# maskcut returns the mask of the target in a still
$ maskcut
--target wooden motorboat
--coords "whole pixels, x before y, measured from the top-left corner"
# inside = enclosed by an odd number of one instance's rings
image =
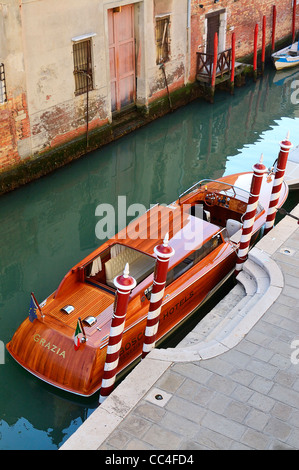
[[[272,54],[272,59],[273,59],[276,70],[280,70],[297,66],[299,65],[299,42],[296,42],[291,45]]]
[[[141,356],[149,304],[149,294],[153,281],[155,261],[154,248],[164,240],[165,233],[169,233],[169,244],[176,252],[170,260],[157,337],[157,343],[163,339],[202,304],[224,281],[234,271],[241,231],[243,217],[246,210],[252,176],[250,172],[223,177],[217,180],[203,180],[182,194],[178,200],[167,206],[157,204],[147,212],[72,268],[66,275],[55,292],[40,305],[42,313],[32,321],[28,318],[24,320],[7,346],[8,351],[19,364],[40,379],[61,389],[83,396],[90,396],[100,389],[105,361],[116,290],[112,279],[123,272],[125,264],[129,262],[130,274],[138,282],[130,295],[117,372],[121,372]],[[257,237],[265,222],[274,176],[264,174],[259,203],[252,232],[253,239]],[[87,339],[79,348],[74,348],[74,337],[79,316]],[[279,208],[289,195],[287,185],[283,184],[279,201]]]

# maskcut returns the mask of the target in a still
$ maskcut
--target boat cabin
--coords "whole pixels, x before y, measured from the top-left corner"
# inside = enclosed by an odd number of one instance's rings
[[[241,235],[242,219],[245,212],[248,198],[248,191],[240,190],[229,184],[208,180],[204,180],[181,195],[178,201],[166,207],[158,205],[138,219],[139,233],[136,237],[136,225],[129,225],[124,232],[120,232],[114,239],[104,244],[101,251],[96,253],[92,259],[88,258],[80,268],[84,270],[84,275],[80,278],[87,283],[113,294],[115,293],[114,279],[123,273],[126,263],[129,264],[130,275],[135,278],[137,286],[154,272],[155,262],[154,247],[159,244],[167,232],[170,236],[171,244],[175,250],[175,256],[170,261],[167,286],[204,258],[221,244],[227,241],[238,243]],[[258,212],[264,209],[259,205]]]

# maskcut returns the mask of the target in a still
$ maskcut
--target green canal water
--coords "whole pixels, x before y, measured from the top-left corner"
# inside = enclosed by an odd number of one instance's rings
[[[65,273],[76,263],[103,242],[96,237],[95,228],[99,218],[96,214],[96,208],[103,203],[114,206],[116,222],[118,218],[118,196],[125,196],[127,207],[137,203],[149,208],[150,204],[172,202],[183,191],[202,178],[217,178],[225,174],[250,170],[263,152],[265,164],[271,167],[278,154],[280,141],[285,138],[288,131],[294,146],[299,145],[299,105],[293,80],[299,80],[299,71],[284,80],[282,74],[278,75],[270,68],[256,84],[249,80],[245,87],[235,90],[235,96],[217,91],[214,106],[198,100],[97,151],[93,152],[52,174],[0,198],[0,267],[1,271],[0,308],[0,449],[57,449],[75,431],[97,406],[98,395],[87,399],[76,397],[53,388],[35,378],[20,367],[3,348],[28,313],[30,294],[33,290],[39,302],[55,290]],[[292,193],[288,204],[294,205],[298,200],[298,193]]]

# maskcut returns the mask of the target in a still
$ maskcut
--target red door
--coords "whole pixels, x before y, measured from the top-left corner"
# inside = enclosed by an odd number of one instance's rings
[[[215,32],[217,32],[218,36],[218,40],[219,38],[220,19],[220,15],[219,13],[215,13],[210,15],[207,20],[207,27],[208,25],[207,32],[207,46],[206,53],[209,54],[214,54],[214,40]]]
[[[134,26],[134,4],[108,10],[109,44],[110,70],[111,92],[112,111],[119,110],[123,107],[135,101],[136,82],[135,77],[135,49]]]

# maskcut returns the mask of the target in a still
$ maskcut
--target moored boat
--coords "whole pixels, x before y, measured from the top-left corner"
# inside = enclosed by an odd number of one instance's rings
[[[289,46],[278,51],[272,54],[272,59],[273,59],[276,70],[280,70],[297,66],[299,65],[299,41],[298,41]]]
[[[234,271],[253,172],[247,172],[223,177],[216,180],[202,180],[182,194],[178,200],[167,206],[157,204],[147,212],[72,268],[66,275],[56,290],[39,306],[33,297],[30,318],[25,318],[6,348],[18,363],[41,380],[66,391],[85,396],[90,396],[100,389],[101,385],[116,294],[116,290],[113,280],[123,272],[125,265],[129,264],[130,274],[137,282],[130,295],[118,366],[118,374],[141,356],[149,306],[150,291],[153,283],[155,263],[154,249],[169,233],[169,243],[175,253],[170,260],[156,341],[161,341],[204,302],[224,281]],[[273,183],[274,174],[265,174],[262,178],[261,192],[252,231],[252,243],[265,224]],[[84,342],[73,344],[79,317],[83,332]],[[282,206],[288,195],[287,185],[283,184],[280,193],[278,207]],[[35,310],[40,308],[41,313],[36,314]]]

